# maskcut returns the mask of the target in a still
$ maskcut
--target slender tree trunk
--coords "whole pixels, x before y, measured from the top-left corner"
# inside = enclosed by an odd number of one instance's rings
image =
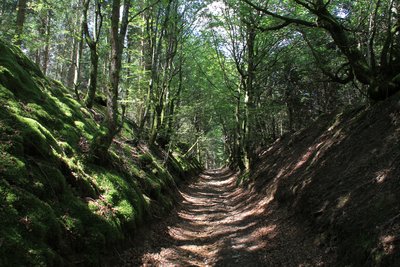
[[[29,1],[25,0],[20,0],[18,1],[17,12],[16,29],[15,33],[16,37],[16,45],[21,46],[22,42],[22,37],[25,20],[26,14],[27,2]]]
[[[79,101],[79,94],[77,90],[77,85],[79,82],[80,64],[80,60],[82,51],[83,39],[82,40],[83,34],[83,29],[82,25],[83,21],[83,16],[82,12],[76,15],[76,18],[73,24],[75,29],[74,32],[77,36],[73,36],[73,50],[71,54],[71,65],[69,69],[68,77],[67,82],[67,86],[74,89],[77,98]],[[82,3],[83,2],[79,1],[79,8]]]
[[[81,17],[79,25],[80,25],[80,34],[77,41],[78,42],[77,49],[75,56],[75,61],[76,67],[75,65],[74,72],[73,83],[75,94],[78,100],[80,100],[79,89],[80,83],[81,65],[81,61],[83,50],[83,34],[84,32],[82,24],[83,22],[83,18]]]
[[[90,72],[90,85],[86,96],[84,101],[87,108],[92,108],[96,92],[98,76],[98,59],[99,57],[97,53],[97,49],[92,49],[91,47],[90,52],[91,69]]]
[[[114,0],[112,6],[111,29],[111,57],[110,80],[110,87],[108,91],[107,100],[107,121],[109,134],[112,138],[117,127],[117,115],[118,107],[117,103],[118,99],[118,90],[120,75],[121,65],[121,61],[123,45],[123,39],[125,36],[125,32],[122,38],[119,32],[119,24],[120,0]]]
[[[235,110],[235,123],[234,144],[233,152],[234,156],[233,155],[234,160],[233,162],[242,172],[245,168],[245,165],[243,161],[243,155],[242,150],[243,152],[242,141],[242,133],[241,106],[241,99],[240,94],[241,96],[240,88],[238,88],[238,92]]]
[[[84,0],[83,5],[83,14],[82,12],[83,21],[82,25],[85,36],[85,38],[90,50],[90,59],[91,63],[90,80],[90,85],[84,101],[87,108],[92,108],[97,88],[98,72],[98,64],[99,58],[97,50],[98,43],[102,26],[103,18],[101,12],[101,5],[99,1],[95,1],[96,8],[93,25],[94,23],[92,37],[89,31],[88,22],[88,12],[90,0]]]
[[[255,45],[256,31],[251,25],[247,25],[247,58],[247,73],[245,85],[246,99],[246,138],[245,142],[246,160],[246,168],[251,170],[255,154],[256,146],[255,148],[256,138],[255,134],[256,132],[256,123],[255,112],[256,110],[254,86],[253,86],[255,71]]]
[[[110,80],[110,85],[107,89],[107,105],[106,122],[107,132],[96,137],[91,147],[92,154],[95,158],[104,160],[107,156],[107,152],[112,142],[115,135],[119,132],[120,128],[118,125],[118,91],[122,62],[123,44],[127,30],[130,4],[130,0],[124,0],[123,11],[121,22],[121,26],[119,28],[120,20],[120,0],[113,0],[112,4],[111,19],[111,57]]]
[[[41,52],[40,54],[40,49],[37,49],[35,52],[35,61],[36,65],[40,66],[41,64],[41,60],[40,56]]]
[[[157,37],[158,27],[153,28],[153,18],[150,14],[146,16],[144,14],[143,18],[146,22],[142,29],[142,32],[145,38],[143,39],[141,48],[143,69],[144,73],[147,71],[150,71],[150,76],[149,83],[147,87],[147,91],[144,102],[144,106],[141,113],[140,117],[139,130],[141,135],[139,138],[141,139],[144,132],[144,128],[147,123],[152,123],[151,109],[151,105],[153,94],[153,90],[155,74],[154,75],[155,69],[154,70],[155,62],[155,50]]]
[[[43,62],[42,66],[44,75],[47,75],[48,68],[49,66],[50,46],[50,42],[51,26],[51,12],[49,9],[47,12],[46,19],[44,20],[45,36],[46,36],[45,41],[45,48],[43,52]]]
[[[152,127],[150,131],[149,143],[153,144],[157,138],[158,133],[160,129],[163,125],[163,115],[165,106],[164,101],[165,96],[168,89],[168,80],[167,73],[169,69],[169,63],[170,57],[168,50],[168,43],[166,46],[165,58],[165,62],[161,62],[161,58],[163,46],[163,42],[164,42],[166,38],[167,30],[170,20],[171,7],[172,1],[168,1],[168,4],[166,8],[164,18],[158,38],[154,38],[155,42],[153,53],[152,68],[151,86],[153,91],[156,91],[156,95],[154,98],[156,102],[153,116],[153,120]],[[158,73],[162,71],[162,73]]]
[[[132,68],[127,68],[126,73],[126,77],[124,81],[125,87],[126,87],[124,92],[122,105],[121,105],[123,110],[124,108],[127,112],[125,116],[130,117],[129,110],[131,102],[129,99],[130,99],[131,83],[133,84],[133,79],[131,78],[134,74],[131,69]],[[134,41],[132,37],[137,33],[132,26],[127,31],[126,43],[127,45],[127,65],[130,66],[132,65],[132,55],[131,50],[135,45]]]
[[[176,107],[177,107],[176,103],[179,103],[183,86],[183,69],[182,71],[183,63],[183,56],[181,52],[179,66],[179,70],[178,87],[176,94],[172,99],[169,106],[167,129],[166,140],[168,144],[170,142],[173,131],[174,124],[175,118],[174,119],[175,111]],[[181,50],[182,51],[182,47]]]
[[[68,70],[67,76],[65,82],[68,88],[73,88],[74,83],[74,74],[76,67],[76,62],[75,62],[77,50],[78,48],[78,41],[77,39],[73,37],[71,39],[73,46],[73,47],[70,54],[70,61],[69,59],[70,64]]]

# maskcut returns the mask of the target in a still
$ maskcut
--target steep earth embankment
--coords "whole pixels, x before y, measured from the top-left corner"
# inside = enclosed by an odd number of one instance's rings
[[[129,123],[125,123],[121,133],[112,145],[109,162],[101,165],[90,163],[86,160],[90,140],[102,130],[101,124],[105,107],[98,105],[92,110],[86,109],[70,95],[69,91],[59,83],[44,76],[38,67],[34,64],[17,48],[0,40],[0,266],[31,266],[100,265],[103,254],[110,253],[134,236],[136,229],[148,217],[159,216],[172,208],[176,198],[176,185],[190,174],[199,170],[199,166],[196,161],[182,157],[177,149],[173,156],[156,147],[150,148],[142,143],[133,147],[129,141],[136,137]]]
[[[400,95],[398,94],[388,100],[369,107],[360,108],[333,116],[328,115],[321,118],[309,128],[278,140],[269,148],[261,152],[259,161],[251,177],[258,192],[263,194],[273,186],[275,199],[279,206],[293,212],[299,220],[305,220],[315,231],[314,241],[317,246],[324,248],[331,254],[337,255],[338,266],[399,266],[400,262]]]

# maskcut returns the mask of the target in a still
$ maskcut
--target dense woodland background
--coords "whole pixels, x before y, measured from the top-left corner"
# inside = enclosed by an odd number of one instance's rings
[[[400,176],[400,0],[219,0],[2,0],[0,6],[0,266],[100,266],[117,259],[131,265],[146,264],[146,259],[165,260],[165,265],[195,265],[233,263],[239,266],[255,265],[290,266],[331,264],[341,266],[397,266],[400,259],[400,188],[398,180]],[[142,231],[143,224],[160,221],[154,232]],[[201,171],[222,166],[231,167],[208,171],[198,176]],[[132,248],[122,255],[127,246]]]
[[[3,0],[0,9],[0,21],[1,37],[16,43],[39,65],[44,73],[66,84],[87,107],[92,107],[94,100],[107,106],[107,134],[97,138],[97,145],[92,146],[93,153],[100,155],[107,149],[118,128],[118,121],[124,116],[133,120],[141,138],[166,146],[180,142],[187,143],[208,168],[228,163],[243,168],[248,165],[258,148],[270,143],[283,134],[300,129],[322,114],[346,107],[384,98],[399,89],[399,2],[394,0],[326,1],[252,1],[248,0],[200,1],[165,0],[139,1],[76,0],[68,1],[39,0],[35,1],[23,0],[17,1]]]

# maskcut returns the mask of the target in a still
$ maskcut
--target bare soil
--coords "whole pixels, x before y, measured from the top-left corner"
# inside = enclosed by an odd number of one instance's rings
[[[124,253],[121,257],[120,265],[125,266],[327,266],[331,266],[335,258],[332,252],[321,247],[307,234],[311,232],[306,225],[300,224],[286,208],[280,208],[273,197],[274,187],[268,187],[261,195],[250,188],[248,189],[236,186],[237,174],[227,169],[206,171],[190,184],[184,187],[180,192],[182,199],[177,208],[165,219],[152,225],[138,235],[135,240],[135,246]]]

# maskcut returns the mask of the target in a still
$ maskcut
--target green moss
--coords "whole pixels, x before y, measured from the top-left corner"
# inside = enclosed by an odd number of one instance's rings
[[[94,137],[94,133],[97,131],[95,131],[89,127],[88,126],[87,122],[81,121],[74,121],[74,124],[77,130],[88,140],[92,140]]]
[[[119,213],[128,221],[134,221],[136,213],[134,208],[131,203],[130,204],[127,200],[123,200],[119,202],[116,208]]]
[[[139,156],[139,161],[141,165],[146,167],[152,164],[153,163],[153,159],[151,155],[146,153]]]
[[[44,158],[53,156],[55,151],[57,153],[62,153],[62,150],[58,144],[56,140],[50,132],[37,121],[33,119],[25,117],[21,116],[17,117],[22,124],[21,127],[22,131],[21,133],[23,137],[24,141],[24,147],[28,150],[32,151],[25,151],[28,153],[34,153],[35,155],[39,155]]]
[[[8,180],[20,180],[20,182],[25,179],[26,176],[27,178],[27,172],[25,163],[21,160],[11,155],[6,152],[2,151],[1,153],[0,151],[0,173],[4,176],[2,177]]]
[[[59,169],[51,165],[39,163],[37,164],[36,165],[36,170],[34,170],[38,173],[34,176],[39,177],[41,177],[40,183],[43,184],[43,194],[45,195],[49,195],[54,194],[54,197],[57,197],[57,195],[63,193],[66,187],[66,180],[64,176],[60,171]]]
[[[61,141],[58,142],[58,143],[66,156],[68,157],[72,157],[74,154],[74,150],[72,146],[67,142]]]
[[[132,157],[136,148],[128,144],[114,145],[110,152],[110,158],[114,160],[107,166],[92,165],[85,162],[85,153],[81,148],[83,140],[89,141],[106,130],[93,121],[93,115],[77,101],[73,97],[63,85],[58,82],[45,78],[38,67],[27,58],[17,47],[7,44],[0,40],[0,178],[0,215],[0,266],[52,266],[73,265],[74,259],[83,259],[87,265],[101,265],[101,255],[115,245],[122,244],[143,221],[145,217],[159,210],[164,212],[173,207],[172,189],[178,176],[184,171],[190,171],[193,166],[182,157],[177,162],[172,156],[168,162],[160,156],[160,152],[149,151],[136,158]],[[134,131],[131,124],[125,122],[121,140],[134,138]],[[98,105],[94,108],[98,114],[104,113],[105,107]]]
[[[35,119],[38,120],[42,121],[46,124],[60,124],[60,122],[56,119],[57,117],[51,115],[41,106],[36,103],[28,103],[24,108],[25,111],[29,113],[34,115]]]
[[[45,203],[39,200],[33,195],[26,191],[18,189],[5,181],[0,181],[0,195],[2,198],[2,203],[0,211],[0,223],[2,226],[0,229],[0,236],[4,238],[0,252],[0,259],[3,259],[6,267],[10,264],[23,265],[25,264],[30,265],[41,262],[51,262],[56,258],[56,253],[49,247],[50,243],[54,249],[59,244],[61,235],[61,229],[52,208]],[[15,257],[8,257],[13,254]]]
[[[247,171],[241,174],[240,175],[237,180],[236,183],[237,186],[244,184],[249,181],[250,177],[250,173],[251,172]]]

